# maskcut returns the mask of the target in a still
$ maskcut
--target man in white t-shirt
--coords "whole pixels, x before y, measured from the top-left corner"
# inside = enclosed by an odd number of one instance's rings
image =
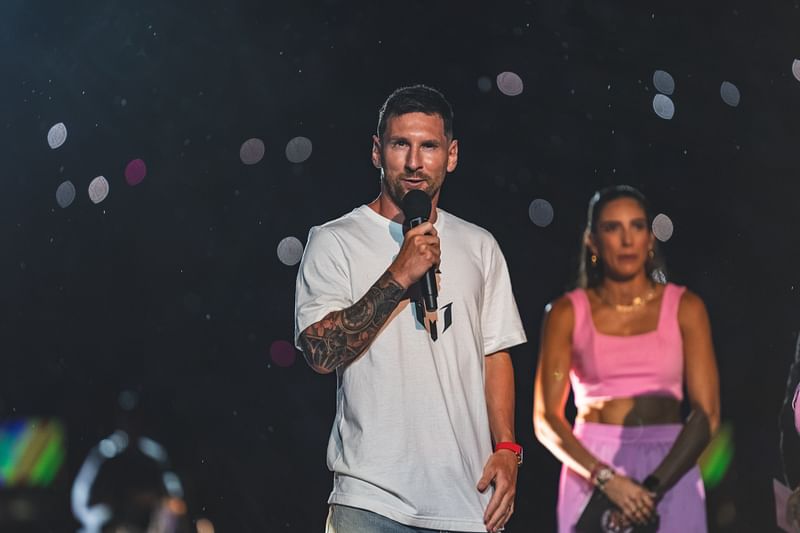
[[[381,172],[381,191],[378,198],[342,217],[311,229],[296,281],[295,338],[309,365],[319,373],[337,372],[337,407],[326,459],[335,476],[327,525],[328,533],[391,533],[435,531],[495,532],[503,527],[513,512],[517,473],[523,454],[514,437],[514,377],[508,348],[526,342],[502,252],[489,232],[437,208],[440,190],[446,174],[456,168],[459,144],[453,139],[451,106],[439,91],[420,85],[397,89],[380,109],[377,135],[373,136],[372,162]],[[426,192],[433,202],[429,221],[404,232],[402,199],[413,188]],[[424,273],[438,265],[438,311],[426,314],[410,299]]]

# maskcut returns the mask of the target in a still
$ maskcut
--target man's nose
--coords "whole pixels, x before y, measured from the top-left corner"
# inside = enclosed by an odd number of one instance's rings
[[[405,164],[407,171],[412,172],[418,171],[421,167],[421,158],[417,150],[413,147],[408,151]]]

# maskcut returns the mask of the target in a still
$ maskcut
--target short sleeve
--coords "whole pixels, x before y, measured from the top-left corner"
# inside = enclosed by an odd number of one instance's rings
[[[348,270],[341,245],[332,231],[324,227],[315,227],[310,230],[308,239],[298,271],[295,294],[295,345],[300,349],[298,342],[299,334],[312,324],[319,321],[332,311],[343,309],[353,304]]]
[[[506,262],[497,242],[492,237],[485,258],[485,283],[481,314],[481,322],[483,338],[484,354],[487,355],[527,342],[512,289]]]

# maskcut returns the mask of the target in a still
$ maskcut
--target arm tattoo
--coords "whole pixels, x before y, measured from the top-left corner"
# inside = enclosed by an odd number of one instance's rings
[[[329,372],[353,360],[366,350],[404,295],[405,290],[393,277],[387,270],[359,301],[344,310],[331,312],[322,319],[305,329],[300,335],[300,343],[305,357],[309,365],[317,371]]]

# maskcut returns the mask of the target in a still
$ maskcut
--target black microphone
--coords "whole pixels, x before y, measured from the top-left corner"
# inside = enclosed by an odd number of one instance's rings
[[[417,189],[411,189],[404,197],[402,203],[402,209],[404,213],[406,221],[404,227],[408,229],[415,227],[429,220],[432,207],[430,197],[424,191]],[[426,310],[430,312],[437,310],[437,301],[438,293],[436,279],[436,265],[430,268],[419,281],[419,284]]]

